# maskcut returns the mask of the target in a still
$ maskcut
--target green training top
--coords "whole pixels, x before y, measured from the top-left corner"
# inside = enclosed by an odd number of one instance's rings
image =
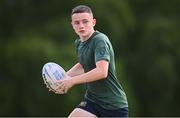
[[[116,74],[115,62],[114,57],[114,52],[111,44],[107,36],[104,34],[100,32],[97,31],[93,33],[93,34],[89,39],[83,42],[80,41],[80,39],[76,39],[75,44],[79,62],[83,67],[86,73],[96,67],[96,62],[100,60],[107,60],[109,63],[108,76],[107,78],[92,82],[86,84],[87,88],[85,96],[85,98],[100,105],[102,107],[106,109],[114,110],[119,108],[128,107],[128,103],[127,100],[126,95],[122,87],[118,81]]]

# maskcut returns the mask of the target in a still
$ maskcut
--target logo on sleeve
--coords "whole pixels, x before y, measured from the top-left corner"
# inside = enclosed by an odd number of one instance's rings
[[[100,53],[101,56],[105,55],[106,51],[104,46],[103,48],[101,48],[99,53]]]

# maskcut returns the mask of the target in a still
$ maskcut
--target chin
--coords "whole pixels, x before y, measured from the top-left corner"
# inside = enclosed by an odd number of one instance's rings
[[[89,35],[86,33],[80,33],[78,34],[82,37],[87,37]]]

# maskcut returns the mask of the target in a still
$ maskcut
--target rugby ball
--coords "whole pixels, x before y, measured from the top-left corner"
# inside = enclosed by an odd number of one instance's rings
[[[53,62],[49,62],[45,64],[42,69],[42,75],[44,82],[47,86],[48,88],[54,91],[56,91],[57,87],[58,87],[58,83],[57,82],[65,77],[66,73],[64,69],[59,65]]]

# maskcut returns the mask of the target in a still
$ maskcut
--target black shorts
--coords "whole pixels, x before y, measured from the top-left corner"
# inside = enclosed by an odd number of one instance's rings
[[[97,104],[86,99],[82,101],[77,107],[78,108],[80,108],[89,112],[97,116],[98,117],[128,117],[128,107],[122,108],[115,110],[110,110],[102,108],[101,106]]]

